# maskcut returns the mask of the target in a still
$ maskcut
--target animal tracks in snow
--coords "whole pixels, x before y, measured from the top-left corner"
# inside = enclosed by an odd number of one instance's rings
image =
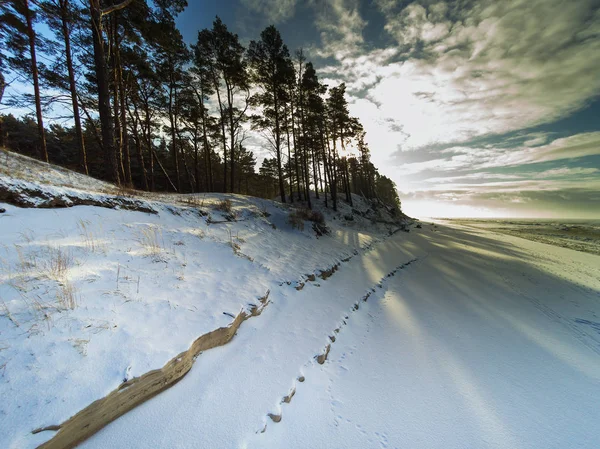
[[[343,327],[348,325],[351,314],[360,311],[360,301],[356,301],[352,306],[349,314],[346,314],[338,326],[326,338],[330,341],[323,347],[322,351],[317,354],[302,367],[309,369],[316,367],[315,362],[319,365],[324,365],[328,358],[332,346],[336,341]],[[297,393],[301,394],[297,389],[297,382],[302,383],[305,381],[305,374],[303,369],[293,382],[291,388],[286,395],[284,395],[274,409],[266,415],[272,423],[280,423],[283,417],[283,404],[290,404]],[[418,261],[416,258],[398,266],[388,273],[373,287],[367,291],[361,299],[364,303],[376,293],[382,298],[385,293],[385,289],[388,279],[394,276],[401,270]],[[331,394],[331,383],[328,388],[328,393],[331,398],[332,413],[336,416],[335,407],[337,402]],[[386,447],[387,436],[381,434],[381,447]],[[264,426],[255,433],[265,433],[267,429],[267,422],[265,421]],[[340,361],[346,358],[348,354],[344,353]],[[340,369],[347,371],[344,366],[340,365]],[[348,355],[352,355],[355,351],[351,351]],[[356,428],[360,428],[359,423]]]

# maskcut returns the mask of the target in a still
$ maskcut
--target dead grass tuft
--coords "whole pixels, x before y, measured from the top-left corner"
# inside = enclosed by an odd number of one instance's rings
[[[62,309],[71,310],[75,309],[78,303],[77,291],[73,284],[69,281],[65,279],[62,283],[59,284],[59,288],[57,290],[57,301],[59,305]]]
[[[231,200],[227,199],[221,201],[216,205],[215,209],[224,212],[231,214],[232,210],[232,205]]]
[[[320,211],[316,211],[304,208],[305,209],[297,209],[291,212],[288,217],[288,223],[292,225],[293,228],[298,229],[302,231],[304,230],[304,221],[310,221],[317,224],[322,225],[326,222],[323,215]]]
[[[140,236],[139,240],[141,245],[146,249],[148,255],[156,256],[164,251],[164,240],[162,232],[159,228],[151,226],[140,230]]]
[[[48,277],[58,280],[65,280],[68,270],[74,265],[74,259],[72,253],[64,250],[60,247],[51,247],[49,250],[49,256],[47,260],[47,271],[46,273]]]
[[[96,238],[93,233],[90,226],[90,222],[88,220],[78,219],[78,227],[85,246],[88,251],[95,252],[102,252],[106,250],[105,245],[101,244]]]

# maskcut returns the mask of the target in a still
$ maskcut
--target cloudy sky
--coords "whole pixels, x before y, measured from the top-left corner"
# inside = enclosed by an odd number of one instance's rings
[[[190,5],[178,21],[187,40],[192,42],[198,29],[209,26],[217,13],[244,41],[256,39],[261,29],[274,22],[292,50],[302,46],[315,65],[322,80],[331,85],[347,82],[351,113],[364,123],[375,164],[398,184],[405,211],[420,216],[499,216],[584,218],[600,216],[600,0],[418,0],[414,1],[374,0],[189,0]]]

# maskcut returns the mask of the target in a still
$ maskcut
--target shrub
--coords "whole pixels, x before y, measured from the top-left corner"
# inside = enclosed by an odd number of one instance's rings
[[[325,220],[323,214],[319,211],[309,211],[311,212],[309,220],[315,223],[324,224],[325,222]]]
[[[228,213],[231,213],[232,209],[232,204],[230,200],[226,199],[219,202],[216,207],[217,210]]]
[[[305,230],[304,229],[304,223],[305,219],[303,215],[299,212],[301,211],[296,210],[296,211],[291,212],[288,217],[288,222],[294,229],[298,229],[301,231]]]
[[[288,217],[288,223],[292,225],[293,228],[303,231],[304,227],[304,221],[310,221],[320,226],[321,227],[325,227],[325,220],[323,214],[319,211],[315,211],[308,209],[295,209]]]

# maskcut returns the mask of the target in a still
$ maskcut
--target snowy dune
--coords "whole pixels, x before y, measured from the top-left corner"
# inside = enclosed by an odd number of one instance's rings
[[[181,383],[109,425],[81,446],[87,448],[192,448],[203,447],[226,448],[471,448],[597,448],[600,443],[600,410],[596,401],[600,396],[600,257],[481,230],[426,225],[407,234],[401,233],[343,265],[332,279],[299,292],[288,290],[276,291],[272,304],[258,320],[248,322],[229,345],[209,351]],[[331,346],[323,365],[315,357],[325,352],[327,345]],[[365,292],[372,292],[364,303]]]
[[[89,448],[366,448],[600,448],[598,397],[600,393],[600,257],[459,223],[413,226],[410,233],[397,232],[399,224],[386,211],[355,196],[355,210],[342,202],[340,213],[334,213],[317,200],[331,234],[318,237],[309,220],[294,228],[289,222],[291,206],[237,195],[188,195],[140,194],[116,190],[105,183],[7,152],[1,156],[9,169],[0,173],[0,267],[0,448],[32,448],[70,431],[56,427],[94,402],[116,391],[117,402],[134,390],[138,379],[166,365],[176,364],[197,338],[217,329],[238,329],[230,343],[201,352],[191,370],[180,382],[122,416],[80,445]],[[238,326],[241,314],[254,314],[258,307],[261,313]]]
[[[0,202],[0,266],[0,447],[20,448],[37,446],[56,434],[51,429],[32,435],[32,430],[55,426],[130,380],[160,367],[189,347],[196,338],[218,328],[227,327],[241,311],[252,311],[268,291],[301,289],[305,284],[319,281],[319,275],[365,251],[397,229],[398,224],[375,223],[359,215],[371,207],[356,197],[357,212],[350,222],[342,217],[353,213],[345,204],[338,214],[323,210],[331,235],[318,237],[308,221],[302,230],[289,225],[290,207],[275,202],[235,195],[123,195],[98,181],[6,152],[6,163],[19,178],[0,172],[0,194],[24,204],[101,204],[106,207],[86,205],[63,208],[22,208]],[[387,222],[391,219],[384,211],[375,215]],[[121,202],[129,208],[147,210],[153,213],[118,208]]]

